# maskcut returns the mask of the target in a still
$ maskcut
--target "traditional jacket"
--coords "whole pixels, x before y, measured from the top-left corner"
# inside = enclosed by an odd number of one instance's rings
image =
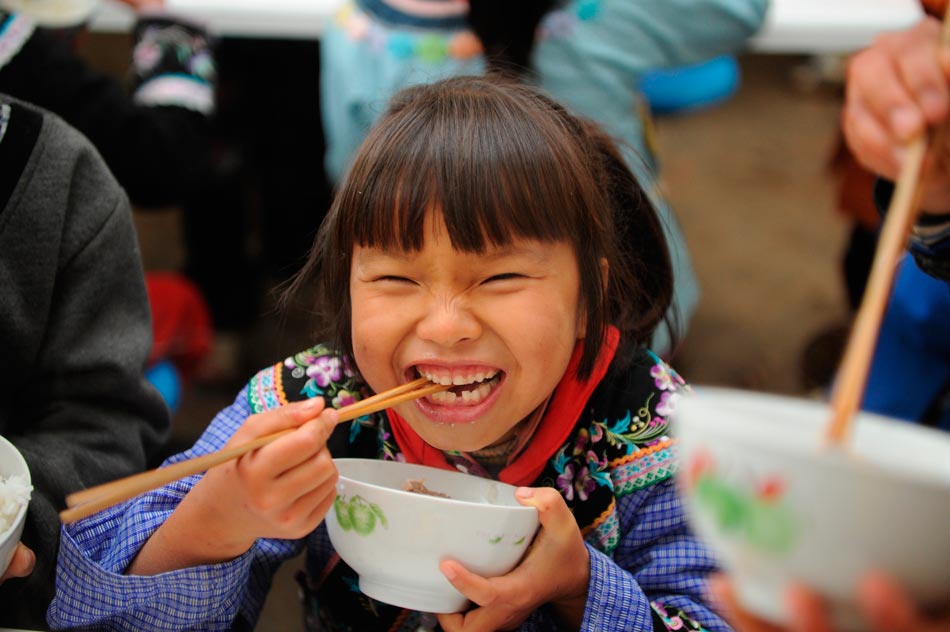
[[[585,535],[591,558],[591,581],[582,630],[729,630],[705,604],[705,576],[715,567],[710,554],[689,532],[671,479],[676,467],[674,441],[667,436],[668,419],[686,386],[675,372],[647,350],[639,350],[625,367],[613,358],[614,338],[590,381],[564,379],[550,399],[548,411],[522,455],[499,473],[499,480],[554,487],[562,494]],[[164,628],[227,629],[236,615],[238,627],[254,624],[273,571],[281,561],[307,547],[306,571],[300,578],[306,601],[307,629],[364,631],[438,629],[434,616],[385,605],[359,593],[357,575],[334,554],[323,524],[303,542],[259,540],[245,556],[226,563],[176,571],[153,577],[126,577],[121,574],[146,539],[196,481],[194,477],[64,529],[59,592],[50,612],[50,623],[56,626],[103,625],[130,630],[145,620]],[[320,344],[257,373],[232,407],[220,413],[195,448],[173,461],[219,448],[248,415],[273,409],[295,400],[322,395],[333,407],[341,407],[369,394],[347,360]],[[398,416],[380,413],[339,426],[329,442],[334,455],[417,461],[472,472],[473,461],[458,453],[439,453],[408,435]],[[522,630],[556,630],[553,613],[543,606],[521,625]],[[167,595],[161,608],[148,595]],[[111,588],[103,597],[102,582]]]

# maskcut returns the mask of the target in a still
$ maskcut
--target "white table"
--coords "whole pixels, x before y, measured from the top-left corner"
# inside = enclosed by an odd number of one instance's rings
[[[917,21],[922,15],[918,0],[772,0],[763,30],[751,40],[751,48],[758,52],[808,54],[847,53],[865,46],[879,32],[904,28]],[[186,16],[192,16],[208,24],[212,31],[220,35],[283,38],[318,38],[326,22],[344,0],[165,0],[167,8]],[[127,30],[132,22],[132,11],[114,0],[105,0],[93,19],[92,28],[96,30],[117,31]]]
[[[751,42],[751,49],[762,52],[821,54],[826,53],[848,53],[864,47],[880,32],[902,29],[918,21],[924,15],[918,0],[772,0],[764,26]]]

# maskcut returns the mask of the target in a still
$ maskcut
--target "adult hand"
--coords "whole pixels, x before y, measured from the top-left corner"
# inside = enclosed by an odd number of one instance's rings
[[[950,632],[950,595],[941,613],[925,613],[918,609],[902,588],[892,578],[880,573],[873,573],[866,577],[859,586],[858,599],[864,614],[875,632]]]
[[[580,625],[586,603],[590,572],[589,554],[575,520],[560,494],[553,488],[521,488],[516,490],[516,497],[522,505],[535,507],[539,511],[540,530],[523,561],[511,572],[501,577],[485,578],[470,572],[457,562],[449,560],[442,562],[440,569],[454,587],[476,604],[475,608],[464,613],[439,615],[439,621],[445,632],[474,632],[515,629],[543,604],[550,603],[567,629],[577,629]]]
[[[854,56],[848,66],[846,81],[846,96],[842,119],[844,134],[851,149],[858,161],[871,171],[892,180],[896,179],[905,156],[908,143],[931,127],[946,121],[950,115],[950,47],[940,46],[941,23],[933,18],[926,18],[912,28],[879,36],[871,46]],[[950,133],[941,145],[932,149],[929,160],[934,165],[929,169],[921,203],[923,210],[938,213],[950,212]]]
[[[857,590],[857,600],[862,613],[874,632],[950,632],[950,600],[943,614],[921,612],[912,602],[903,590],[888,576],[873,572],[863,579]],[[711,582],[712,589],[723,605],[727,619],[738,632],[835,632],[821,599],[816,593],[800,586],[792,586],[786,595],[785,605],[787,613],[788,628],[764,621],[745,611],[738,603],[728,579],[721,575],[713,578]]]
[[[833,632],[829,626],[821,599],[814,593],[802,587],[793,586],[786,595],[785,602],[786,611],[791,613],[788,618],[789,628],[766,621],[747,611],[741,606],[727,577],[723,575],[717,575],[710,578],[710,588],[721,605],[723,615],[737,632],[784,632],[788,630],[796,632]]]
[[[35,566],[36,557],[33,551],[21,542],[19,542],[9,565],[0,577],[0,584],[11,578],[18,578],[25,577],[31,574]]]

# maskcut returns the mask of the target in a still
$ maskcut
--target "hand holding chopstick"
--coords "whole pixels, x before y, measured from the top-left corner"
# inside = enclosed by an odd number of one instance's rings
[[[67,509],[59,513],[62,523],[70,523],[124,501],[182,478],[203,472],[212,467],[236,458],[251,451],[262,447],[295,430],[288,429],[261,437],[243,444],[169,465],[165,467],[140,473],[70,494],[66,499]],[[339,422],[347,421],[449,388],[438,384],[434,384],[422,377],[414,381],[354,403],[338,410]]]
[[[927,135],[920,135],[908,145],[888,211],[884,221],[864,296],[854,323],[837,376],[831,403],[832,419],[827,431],[827,439],[831,445],[840,445],[846,440],[851,422],[862,401],[879,332],[890,294],[897,265],[907,246],[908,237],[919,210],[923,181],[929,174],[925,169],[933,169],[933,163],[925,165],[928,148]],[[943,123],[931,136],[930,146],[939,149],[946,141],[947,123]],[[944,17],[940,44],[945,50],[950,44],[950,12]]]

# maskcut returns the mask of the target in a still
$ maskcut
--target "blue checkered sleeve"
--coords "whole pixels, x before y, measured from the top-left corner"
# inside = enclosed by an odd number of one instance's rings
[[[654,617],[652,603],[668,610],[679,609],[710,632],[727,632],[732,629],[709,607],[706,579],[717,567],[710,550],[689,531],[682,505],[672,480],[667,480],[618,499],[618,507],[623,537],[612,558],[589,546],[591,562],[591,576],[586,607],[581,629],[585,631],[612,630],[655,630],[653,621],[662,617]]]
[[[51,629],[93,628],[99,630],[170,630],[175,629],[228,630],[237,616],[252,622],[256,620],[270,586],[271,577],[281,562],[300,553],[303,542],[259,539],[248,553],[226,563],[198,566],[152,576],[136,576],[122,574],[146,541],[167,518],[200,477],[194,475],[63,528],[57,571],[57,592],[46,616]],[[189,450],[168,460],[167,464],[220,449],[252,412],[243,390],[232,405],[220,412],[196,444]]]

